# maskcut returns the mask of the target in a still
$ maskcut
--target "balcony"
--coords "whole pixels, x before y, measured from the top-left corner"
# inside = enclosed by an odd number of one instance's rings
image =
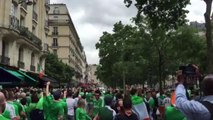
[[[58,32],[52,32],[52,35],[58,35]]]
[[[10,15],[9,24],[9,28],[16,30],[18,30],[19,26],[19,20],[17,19],[18,18],[12,15]]]
[[[45,5],[47,13],[50,9],[50,0],[45,0]]]
[[[17,6],[19,4],[19,0],[12,0],[12,3],[15,3]]]
[[[50,0],[45,0],[45,5],[49,5],[50,4]]]
[[[35,66],[33,65],[30,66],[30,71],[36,72],[35,71]]]
[[[45,24],[44,29],[49,32],[49,29],[48,20],[45,20]]]
[[[36,12],[34,10],[33,12],[33,21],[34,19],[37,23],[38,19],[38,16]]]
[[[52,48],[57,48],[58,47],[58,43],[53,43],[52,46]]]
[[[25,67],[25,63],[21,61],[18,61],[18,66],[19,68],[24,69]]]
[[[49,45],[46,43],[44,43],[43,47],[43,51],[46,52],[50,51],[49,50]]]
[[[25,37],[34,44],[40,49],[42,49],[41,43],[42,43],[40,39],[31,32],[28,30],[28,28],[21,26],[19,28],[20,35],[24,37]]]
[[[1,62],[0,60],[1,64],[8,65],[10,65],[10,58],[9,57],[1,56],[0,57]]]
[[[45,20],[45,28],[48,28],[49,27],[48,22],[48,20]]]

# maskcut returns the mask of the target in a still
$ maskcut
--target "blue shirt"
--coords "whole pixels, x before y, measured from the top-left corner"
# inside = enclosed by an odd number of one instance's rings
[[[189,101],[186,96],[186,92],[185,87],[181,84],[179,84],[176,89],[176,105],[179,110],[186,116],[187,120],[210,120],[211,116],[211,115],[207,108],[199,102],[198,101],[194,101],[194,100]],[[208,101],[212,103],[213,103],[213,96],[207,96],[201,101]]]

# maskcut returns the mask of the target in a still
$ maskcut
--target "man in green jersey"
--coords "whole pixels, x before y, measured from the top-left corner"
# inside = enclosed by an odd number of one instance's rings
[[[8,119],[12,120],[16,120],[15,110],[13,106],[8,104],[7,102],[6,104],[6,100],[4,95],[1,91],[0,94],[0,119],[3,120],[10,120]]]
[[[93,104],[93,95],[92,90],[88,90],[88,93],[86,95],[87,109],[87,111],[89,114],[90,116],[92,114]]]
[[[45,117],[47,117],[47,120],[63,120],[64,118],[65,113],[64,110],[64,105],[60,102],[61,92],[60,90],[57,90],[53,92],[53,98],[49,96],[47,96],[44,98],[44,102],[45,100],[48,108],[49,109],[47,114],[49,114]],[[50,82],[48,82],[46,88],[46,95],[49,95],[49,88]]]
[[[19,120],[20,118],[20,113],[22,110],[22,108],[19,112],[19,108],[18,105],[13,101],[15,101],[14,97],[14,93],[11,89],[9,92],[8,90],[8,95],[6,96],[7,100],[7,102],[10,106],[11,105],[15,108],[15,112],[16,118],[17,119]]]
[[[99,111],[102,106],[103,108],[103,101],[100,97],[101,93],[100,90],[96,90],[95,93],[95,99],[93,101],[94,108],[93,111],[93,117],[95,117]]]

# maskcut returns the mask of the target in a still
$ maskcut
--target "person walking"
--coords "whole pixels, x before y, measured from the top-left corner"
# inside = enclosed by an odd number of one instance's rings
[[[68,113],[68,118],[66,119],[70,120],[74,120],[74,110],[76,106],[77,108],[75,101],[76,103],[75,99],[73,99],[72,91],[68,91],[67,95],[66,104],[67,102],[68,111],[67,115]]]
[[[86,104],[84,99],[79,99],[78,104],[78,108],[76,110],[76,120],[91,120],[91,119],[87,114],[85,108],[86,105],[84,104]]]
[[[125,97],[123,101],[122,113],[120,113],[117,115],[116,116],[114,120],[139,120],[138,117],[133,111],[132,106],[133,108],[132,102],[130,97],[126,96]]]

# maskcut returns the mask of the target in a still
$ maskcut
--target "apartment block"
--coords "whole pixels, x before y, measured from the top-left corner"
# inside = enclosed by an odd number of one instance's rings
[[[88,73],[88,82],[91,83],[100,83],[100,82],[97,77],[96,73],[98,65],[94,64],[90,64],[90,66],[89,64],[87,69]]]
[[[51,1],[47,0],[0,0],[0,57],[0,63],[4,65],[16,67],[26,71],[38,72],[41,66],[44,70],[45,64],[45,55],[48,51],[47,36],[49,31],[48,24],[48,12],[50,9],[49,2]]]
[[[57,55],[60,60],[66,64],[72,67],[75,71],[75,77],[80,80],[84,79],[86,75],[86,64],[87,64],[86,60],[86,56],[82,45],[80,41],[80,39],[74,25],[69,12],[65,4],[50,4],[49,17],[49,28],[50,30],[48,36],[48,43],[51,52]]]

